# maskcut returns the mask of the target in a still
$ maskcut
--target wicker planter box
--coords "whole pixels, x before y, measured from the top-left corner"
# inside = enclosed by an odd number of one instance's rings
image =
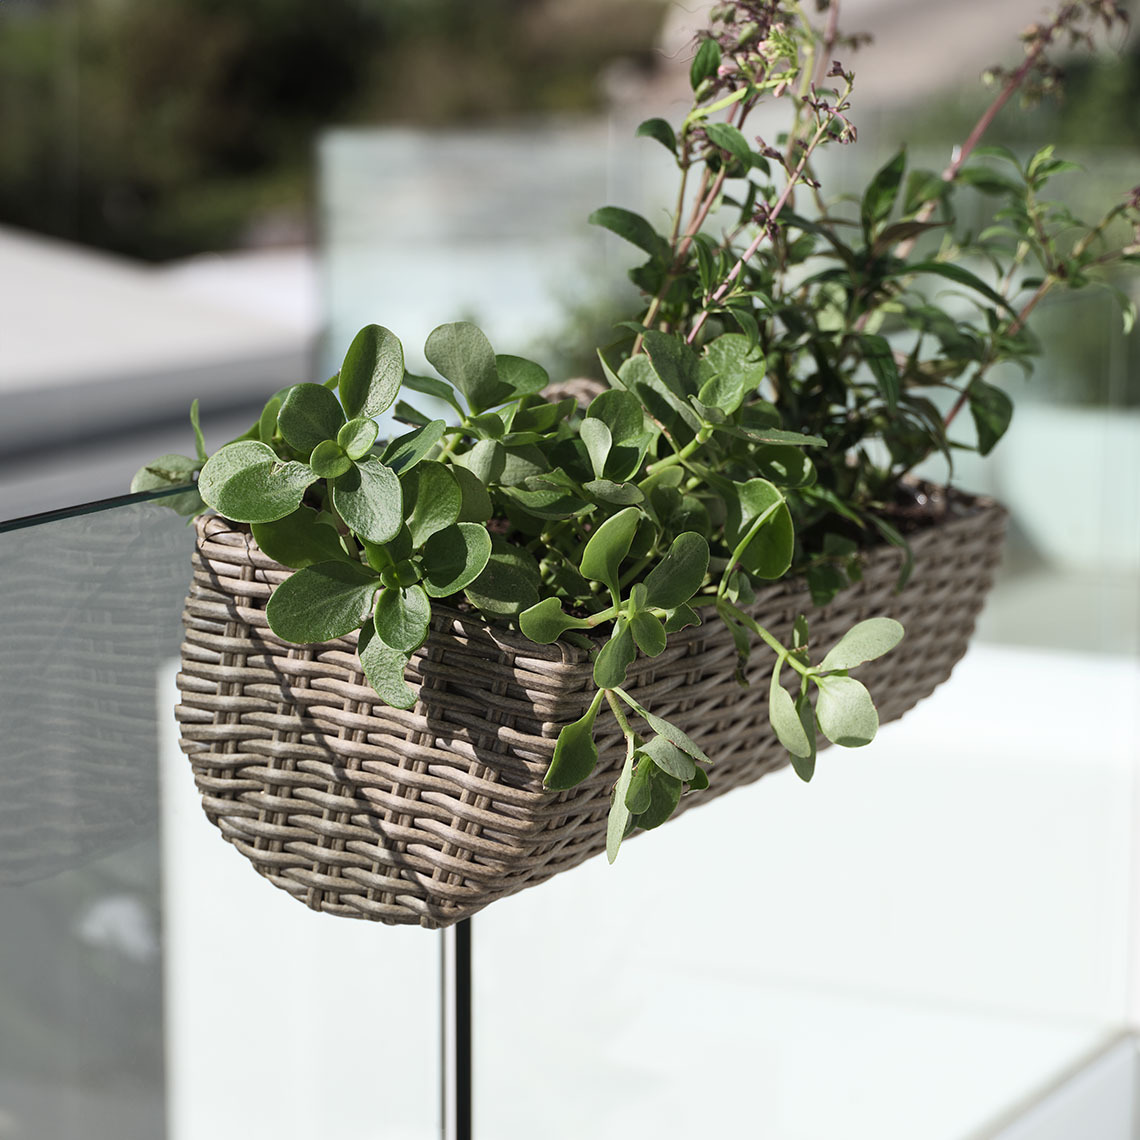
[[[586,653],[568,645],[537,646],[515,633],[442,606],[407,678],[421,696],[413,710],[401,711],[380,704],[358,670],[351,637],[310,647],[283,643],[267,628],[263,608],[275,585],[290,573],[259,551],[245,527],[214,517],[199,520],[193,584],[186,605],[178,720],[207,815],[263,876],[316,910],[389,923],[442,927],[469,916],[493,901],[540,882],[603,850],[610,792],[622,760],[621,737],[606,716],[599,716],[600,763],[590,780],[568,792],[547,792],[541,785],[561,726],[581,716],[594,692]],[[904,593],[894,593],[901,554],[886,546],[867,556],[864,581],[817,610],[801,582],[783,581],[764,591],[755,612],[776,637],[787,638],[798,613],[808,613],[814,643],[827,647],[855,622],[874,615],[894,616],[907,627],[902,645],[857,673],[872,689],[883,722],[896,719],[945,679],[964,652],[998,560],[1006,516],[1001,506],[978,499],[912,537],[917,566]],[[678,812],[757,779],[787,762],[767,723],[767,681],[773,656],[757,648],[746,689],[734,681],[735,651],[727,630],[712,622],[674,635],[663,655],[634,664],[626,689],[643,704],[694,736],[714,760],[709,790],[683,797]]]

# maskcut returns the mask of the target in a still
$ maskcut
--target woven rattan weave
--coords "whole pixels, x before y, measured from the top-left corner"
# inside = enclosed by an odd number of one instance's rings
[[[492,627],[471,615],[437,605],[431,633],[407,677],[420,699],[410,712],[379,703],[358,670],[351,637],[310,647],[281,642],[268,628],[263,610],[274,586],[290,573],[261,553],[245,528],[215,517],[199,520],[193,584],[186,606],[178,720],[207,815],[264,876],[314,909],[389,923],[441,927],[577,864],[604,848],[609,795],[622,759],[621,737],[599,716],[600,762],[592,778],[568,792],[547,792],[541,786],[560,727],[582,715],[592,695],[591,667],[584,652],[566,645],[537,646],[510,629]],[[964,652],[999,556],[1006,512],[994,503],[969,503],[911,538],[917,566],[905,591],[895,593],[901,554],[894,547],[877,548],[867,556],[863,580],[823,609],[814,609],[802,581],[782,581],[762,593],[757,616],[778,638],[788,639],[797,614],[809,614],[813,644],[826,648],[859,619],[890,614],[907,627],[902,645],[857,673],[871,687],[883,722],[897,718],[945,679]],[[772,654],[760,647],[753,656],[748,689],[734,681],[735,650],[727,630],[715,621],[673,635],[663,655],[633,665],[626,688],[646,707],[688,731],[714,759],[709,790],[683,797],[679,812],[756,779],[787,761],[767,726],[766,701]]]

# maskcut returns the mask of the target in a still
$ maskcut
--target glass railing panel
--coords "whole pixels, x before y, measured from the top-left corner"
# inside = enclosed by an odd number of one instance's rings
[[[314,914],[260,878],[203,816],[174,718],[182,608],[190,578],[194,530],[158,502],[129,500],[0,527],[0,1135],[93,1140],[223,1140],[260,1135],[373,1136],[418,1140],[437,1135],[439,1124],[439,937],[422,930],[396,930]]]

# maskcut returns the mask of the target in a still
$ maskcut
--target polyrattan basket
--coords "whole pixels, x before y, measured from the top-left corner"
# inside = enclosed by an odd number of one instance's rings
[[[263,608],[275,585],[290,573],[260,552],[246,528],[213,516],[199,520],[193,584],[186,605],[178,720],[207,816],[262,875],[314,909],[393,924],[450,925],[502,897],[543,881],[603,850],[610,792],[623,758],[622,740],[608,717],[598,717],[600,761],[593,776],[571,791],[547,792],[541,785],[560,727],[582,715],[594,691],[586,652],[563,644],[537,646],[510,629],[490,626],[472,615],[436,604],[431,634],[412,662],[407,681],[420,695],[414,710],[398,711],[379,702],[357,668],[353,636],[309,647],[281,642],[266,625]],[[788,639],[797,614],[809,615],[813,645],[829,646],[855,622],[874,615],[892,615],[907,627],[901,646],[857,673],[872,689],[883,722],[898,718],[945,679],[964,652],[999,557],[1006,515],[1001,506],[982,500],[955,500],[957,510],[911,537],[916,567],[904,592],[895,593],[901,553],[886,545],[867,554],[863,579],[826,608],[814,608],[802,581],[784,580],[763,591],[755,610],[777,638]],[[772,655],[760,646],[751,661],[749,688],[736,684],[734,645],[721,622],[673,634],[664,653],[633,665],[625,688],[645,706],[689,732],[714,760],[708,790],[683,796],[678,813],[784,766],[787,758],[768,728],[766,706]]]

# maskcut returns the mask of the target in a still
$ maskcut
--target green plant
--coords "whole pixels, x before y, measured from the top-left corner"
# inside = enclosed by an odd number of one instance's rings
[[[948,428],[968,404],[979,450],[988,453],[1009,424],[1009,398],[985,378],[996,362],[1028,360],[1034,346],[1024,322],[1040,298],[1057,285],[1078,286],[1137,247],[1102,244],[1112,224],[1137,220],[1136,194],[1096,226],[1083,228],[1041,191],[1064,167],[1047,148],[1025,163],[1006,151],[978,152],[983,120],[944,174],[907,170],[904,151],[891,158],[847,209],[824,203],[811,166],[818,148],[856,137],[847,115],[854,76],[834,60],[836,7],[821,31],[785,0],[738,0],[719,6],[692,62],[693,107],[678,130],[656,118],[638,128],[676,156],[680,186],[671,232],[662,234],[630,210],[606,206],[591,217],[648,255],[631,275],[647,297],[622,360],[602,360],[610,387],[581,409],[573,398],[546,399],[547,373],[529,360],[497,354],[470,323],[442,325],[428,339],[424,353],[439,377],[409,375],[397,337],[377,325],[358,333],[337,376],[324,384],[298,384],[275,395],[250,433],[206,459],[199,432],[198,459],[165,456],[136,476],[136,489],[181,485],[200,468],[197,493],[221,515],[249,525],[264,552],[297,571],[275,591],[266,611],[271,628],[289,642],[325,641],[358,629],[361,667],[383,701],[402,708],[415,702],[404,669],[428,633],[433,599],[460,596],[490,620],[513,620],[533,642],[575,641],[594,650],[595,696],[583,718],[561,731],[545,782],[552,790],[574,787],[597,763],[594,722],[605,703],[627,741],[607,836],[610,859],[632,827],[652,828],[667,819],[685,790],[706,787],[709,758],[691,738],[634,700],[622,686],[635,659],[664,652],[670,633],[707,619],[724,621],[739,648],[740,680],[755,637],[776,655],[768,699],[772,726],[801,778],[812,778],[818,735],[854,747],[872,740],[879,722],[870,694],[849,671],[889,651],[903,635],[899,623],[880,617],[861,622],[821,656],[802,617],[790,645],[780,644],[750,611],[756,585],[803,572],[820,602],[860,575],[860,549],[882,539],[906,548],[903,476],[931,453],[952,454]],[[1034,77],[1050,40],[1089,17],[1118,20],[1114,4],[1091,0],[1069,5],[1030,44],[1026,62],[1003,86],[994,107]],[[956,230],[955,193],[995,194],[1003,204],[993,225],[975,237]],[[793,114],[786,136],[750,141],[740,128],[764,99],[785,99]],[[456,422],[427,418],[399,396],[405,390],[450,404]],[[374,418],[391,406],[410,431],[378,445]],[[923,291],[932,282],[964,291],[948,305]],[[711,233],[710,218],[725,206],[733,219],[725,233]],[[814,204],[813,217],[795,210],[797,193]],[[930,396],[942,392],[952,401],[945,414]],[[194,511],[193,491],[178,507]]]

